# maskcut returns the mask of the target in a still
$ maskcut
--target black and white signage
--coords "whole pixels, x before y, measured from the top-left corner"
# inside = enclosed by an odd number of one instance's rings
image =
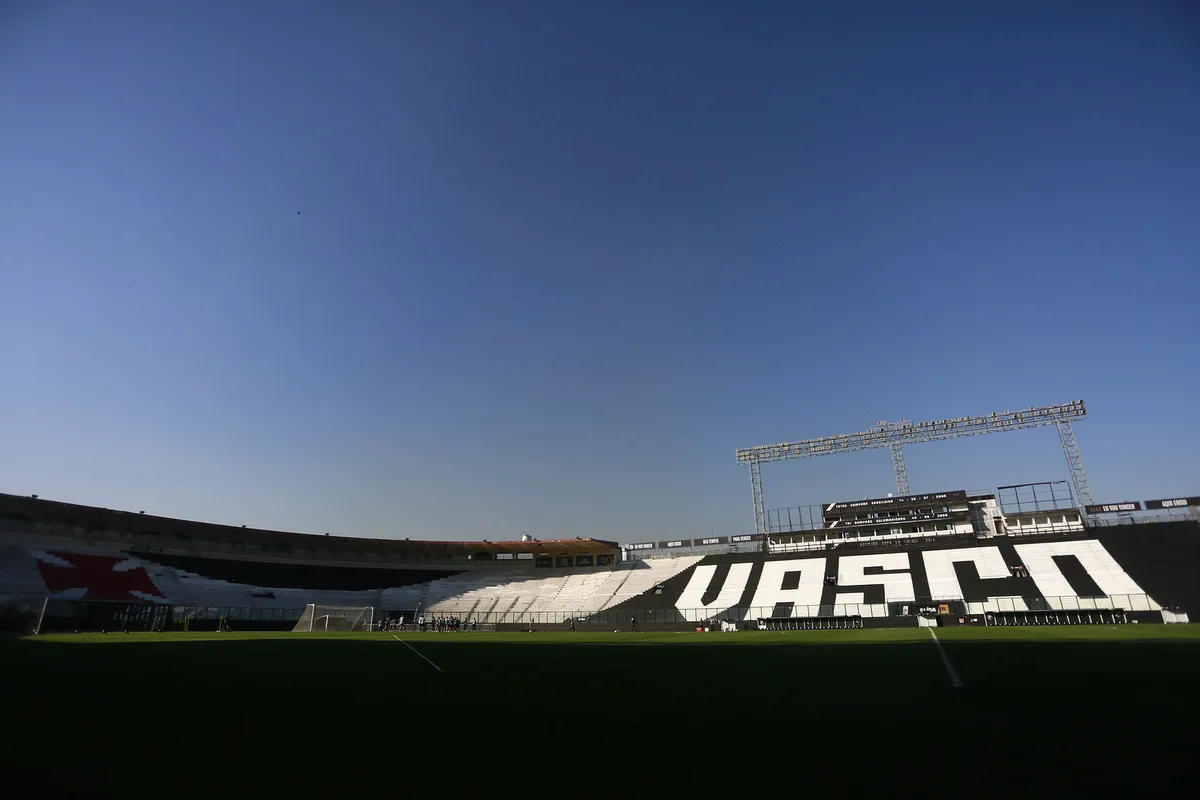
[[[911,495],[846,502],[836,502],[827,505],[824,510],[826,516],[850,510],[885,508],[906,505],[919,505],[933,503],[966,502],[967,494],[965,490],[936,493],[920,495]]]
[[[591,567],[594,563],[594,557],[591,555],[580,555],[576,557],[575,566],[580,567]]]
[[[947,512],[939,512],[935,513],[917,513],[894,516],[883,516],[859,520],[855,519],[834,519],[825,528],[886,527],[892,525],[941,520],[948,520],[952,518],[969,518],[969,512],[962,512],[955,514]]]
[[[1152,510],[1157,510],[1200,506],[1200,497],[1181,498],[1150,500],[1144,501],[1144,506],[1147,511]]]
[[[749,542],[760,541],[765,537],[761,534],[746,534],[742,535],[735,535],[730,537],[730,541],[733,543],[744,543]]]
[[[1084,507],[1084,512],[1089,515],[1141,511],[1142,507],[1140,502],[1121,502],[1121,503],[1089,505]]]
[[[1078,608],[1081,598],[1109,597],[1120,603],[1143,602],[1153,608],[1155,603],[1097,539],[1057,539],[1049,541],[937,549],[917,551],[864,553],[836,556],[806,556],[725,562],[720,565],[705,559],[686,573],[686,583],[672,602],[689,621],[707,620],[737,607],[745,616],[813,616],[830,614],[819,609],[832,606],[834,615],[859,613],[863,616],[881,617],[901,613],[904,606],[922,613],[963,602],[980,603],[982,609],[1010,606],[1023,610],[1026,599],[1040,596],[1051,608]],[[791,607],[790,612],[772,613],[781,603]],[[1024,575],[1014,576],[1013,565],[1024,565]],[[826,581],[836,574],[836,584]]]
[[[695,540],[683,539],[654,542],[648,542],[627,544],[623,546],[625,550],[674,549],[683,547],[720,545],[727,544],[731,541],[731,537],[709,537]],[[754,538],[762,537],[732,537],[732,541],[750,541]]]

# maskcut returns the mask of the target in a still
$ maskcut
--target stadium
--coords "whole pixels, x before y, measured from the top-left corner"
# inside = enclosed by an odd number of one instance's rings
[[[1178,732],[1195,725],[1191,690],[1200,661],[1200,635],[1187,623],[1200,586],[1200,496],[1093,502],[1071,427],[1087,410],[1079,403],[926,423],[884,423],[859,433],[738,450],[737,460],[750,466],[755,533],[631,543],[593,539],[447,542],[371,539],[247,529],[65,503],[34,496],[0,495],[0,598],[13,730],[21,732],[10,763],[49,789],[80,796],[89,786],[151,782],[184,797],[226,792],[230,774],[245,792],[317,796],[346,789],[394,790],[400,773],[406,789],[476,794],[527,791],[532,771],[547,771],[563,793],[606,797],[651,792],[582,776],[583,771],[656,773],[654,791],[701,791],[741,773],[776,786],[800,780],[823,791],[924,790],[923,765],[934,767],[945,786],[987,789],[983,771],[1002,765],[1022,793],[1040,795],[1114,784],[1095,769],[1115,751],[1134,761],[1173,762]],[[996,488],[909,493],[903,445],[1048,425],[1059,428],[1069,479]],[[764,462],[888,448],[896,473],[896,492],[866,499],[826,498],[820,505],[767,510],[760,475]],[[1170,783],[1170,765],[1135,777],[1139,792]],[[80,770],[55,769],[59,748],[73,753]]]

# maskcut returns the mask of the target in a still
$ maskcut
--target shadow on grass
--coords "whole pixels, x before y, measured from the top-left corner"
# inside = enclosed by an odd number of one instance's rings
[[[445,670],[439,673],[402,643],[386,638],[241,638],[171,641],[129,636],[118,646],[79,647],[78,640],[3,640],[0,647],[9,711],[6,722],[18,742],[5,751],[10,764],[54,795],[84,796],[156,785],[172,796],[320,796],[404,790],[470,795],[511,793],[625,797],[712,791],[727,782],[749,796],[794,786],[795,792],[984,793],[1002,774],[1022,795],[1077,794],[1089,785],[1111,793],[1125,786],[1143,793],[1180,779],[1177,732],[1194,728],[1200,640],[1182,637],[1145,641],[1013,641],[942,637],[943,649],[967,685],[953,689],[932,637],[840,648],[798,636],[771,646],[730,636],[719,646],[579,646],[582,642],[477,640],[474,647],[445,637],[409,637],[411,646]]]

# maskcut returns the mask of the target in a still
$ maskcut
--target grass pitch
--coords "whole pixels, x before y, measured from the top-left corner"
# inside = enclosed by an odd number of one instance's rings
[[[89,634],[0,640],[7,744],[2,750],[9,780],[27,778],[48,796],[108,796],[148,793],[179,797],[244,796],[293,798],[425,793],[448,797],[534,795],[623,797],[710,794],[730,788],[741,796],[843,792],[934,795],[1009,794],[1030,797],[1164,791],[1182,781],[1200,707],[1200,625],[938,629],[938,642],[924,629],[734,633],[296,634]],[[953,685],[946,661],[963,686]]]

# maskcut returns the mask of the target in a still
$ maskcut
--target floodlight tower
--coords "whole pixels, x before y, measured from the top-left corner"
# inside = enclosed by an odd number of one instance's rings
[[[869,430],[820,438],[737,449],[737,461],[749,465],[755,518],[755,531],[760,534],[766,533],[766,517],[762,488],[761,463],[807,458],[886,447],[890,450],[898,493],[903,496],[910,493],[902,446],[911,443],[937,441],[1054,425],[1057,428],[1079,505],[1091,505],[1093,500],[1072,426],[1073,421],[1086,419],[1086,407],[1081,399],[1070,403],[1032,408],[1015,412],[1006,411],[983,416],[972,416],[917,423],[882,421]]]
[[[890,452],[897,487],[898,495],[905,496],[910,494],[908,478],[903,454],[902,445],[899,441],[893,441],[888,445]],[[902,429],[905,421],[901,419],[898,423],[889,423],[885,421],[881,421],[877,424],[877,428],[891,432],[895,432]]]

